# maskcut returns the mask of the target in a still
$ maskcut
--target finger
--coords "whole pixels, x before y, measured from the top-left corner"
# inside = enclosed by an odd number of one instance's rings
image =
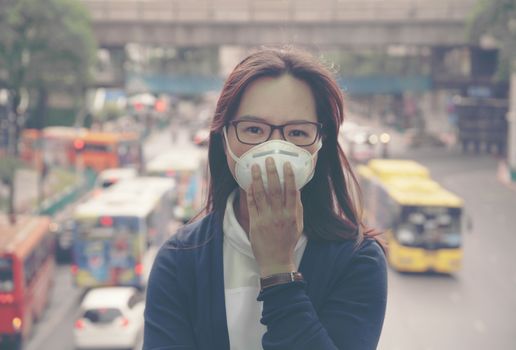
[[[294,173],[291,165],[288,161],[284,165],[284,173],[285,185],[284,183],[285,191],[284,189],[285,195],[285,206],[290,209],[295,210],[297,203],[299,192],[296,187]]]
[[[268,195],[272,206],[279,209],[282,205],[282,201],[283,197],[282,190],[277,169],[273,158],[269,157],[266,160],[266,167],[268,183]]]
[[[252,187],[250,187],[246,193],[246,198],[249,216],[250,219],[253,218],[257,217],[258,213],[257,208],[252,191]]]
[[[252,167],[252,183],[251,185],[253,198],[255,202],[258,213],[263,212],[268,205],[267,200],[266,194],[262,178],[260,168],[256,163]]]
[[[304,222],[303,205],[301,200],[300,191],[298,191],[298,193],[296,201],[297,204],[296,209],[296,219],[298,231],[298,233],[301,233],[304,229]]]

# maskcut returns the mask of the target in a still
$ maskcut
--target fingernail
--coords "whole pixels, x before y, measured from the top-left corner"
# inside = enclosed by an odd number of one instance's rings
[[[274,165],[274,162],[272,158],[271,157],[267,157],[269,158],[266,158],[266,165],[270,167]]]

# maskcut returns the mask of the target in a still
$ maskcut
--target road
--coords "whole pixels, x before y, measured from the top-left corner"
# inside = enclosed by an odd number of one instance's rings
[[[473,220],[473,231],[464,234],[464,268],[454,276],[416,275],[400,274],[389,270],[389,293],[388,308],[383,332],[378,350],[445,350],[466,349],[471,350],[498,349],[503,350],[516,348],[516,324],[513,319],[516,314],[516,259],[513,252],[516,246],[516,237],[514,229],[516,225],[516,192],[506,187],[496,179],[497,160],[490,156],[462,156],[459,152],[443,148],[408,151],[399,146],[400,156],[417,160],[429,167],[433,176],[447,188],[459,194],[465,201],[466,212]],[[53,300],[45,318],[25,350],[73,350],[72,329],[80,292],[72,287],[68,270],[64,267],[58,270]],[[168,132],[152,136],[145,148],[148,157],[156,152],[177,147],[187,154],[189,149],[188,136],[182,132],[179,144],[172,146]]]
[[[74,350],[73,329],[75,320],[78,314],[78,310],[83,291],[73,285],[72,281],[70,267],[66,265],[58,267],[55,279],[54,287],[50,304],[43,318],[36,327],[34,333],[23,350]],[[144,146],[145,159],[151,160],[162,151],[182,152],[187,156],[195,152],[205,152],[207,149],[197,147],[190,142],[190,136],[186,129],[182,128],[180,129],[176,143],[172,143],[169,132],[156,132],[149,137]],[[136,348],[142,348],[140,343]]]
[[[406,157],[417,160],[428,166],[433,177],[447,188],[460,195],[465,201],[466,212],[474,222],[472,231],[464,234],[464,256],[463,269],[454,276],[408,275],[389,271],[389,291],[388,310],[379,350],[400,350],[417,349],[422,350],[475,349],[516,349],[516,324],[513,319],[516,312],[516,259],[513,252],[516,242],[514,227],[516,227],[516,191],[508,189],[496,179],[497,160],[490,156],[463,156],[457,151],[434,149],[407,153]]]

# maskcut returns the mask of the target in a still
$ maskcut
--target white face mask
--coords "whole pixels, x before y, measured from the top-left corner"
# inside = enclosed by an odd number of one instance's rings
[[[247,191],[252,182],[252,175],[251,168],[253,164],[259,165],[264,185],[267,189],[267,176],[265,164],[266,158],[270,157],[274,160],[282,188],[284,187],[284,177],[283,168],[286,161],[291,164],[295,178],[296,186],[298,190],[307,184],[312,179],[315,169],[317,152],[322,148],[322,141],[319,139],[316,152],[312,154],[308,151],[289,142],[282,140],[270,140],[257,145],[248,150],[239,158],[233,153],[229,144],[225,127],[223,131],[228,151],[231,157],[235,162],[235,179],[241,188]]]

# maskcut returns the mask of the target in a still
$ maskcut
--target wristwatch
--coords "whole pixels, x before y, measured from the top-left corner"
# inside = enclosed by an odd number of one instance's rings
[[[280,273],[271,275],[260,279],[260,284],[262,292],[266,288],[273,286],[290,283],[297,281],[304,281],[303,275],[299,272],[295,271],[294,272]]]

